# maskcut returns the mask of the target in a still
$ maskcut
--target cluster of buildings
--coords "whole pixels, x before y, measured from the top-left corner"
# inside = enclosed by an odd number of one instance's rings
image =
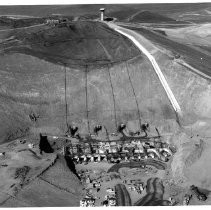
[[[96,202],[97,201],[95,200],[100,198],[94,195],[98,195],[98,193],[101,189],[101,182],[99,178],[103,176],[104,172],[101,173],[97,172],[97,176],[95,177],[90,177],[91,173],[91,170],[82,170],[84,171],[79,171],[79,173],[78,173],[81,179],[81,180],[84,184],[86,190],[86,194],[84,198],[81,200],[80,201],[80,206],[83,207],[94,207]],[[116,197],[116,193],[114,188],[107,188],[106,191],[105,197],[103,201],[101,203],[102,206],[116,206],[117,204]]]
[[[103,206],[116,206],[117,204],[116,197],[116,193],[114,189],[112,188],[107,188],[105,198],[101,204]],[[94,198],[92,194],[87,193],[85,197],[81,200],[80,201],[80,207],[95,207],[95,202],[96,198]]]
[[[89,196],[87,196],[81,200],[80,201],[80,207],[95,207],[95,199]]]
[[[129,186],[129,190],[131,191],[135,191],[139,194],[141,194],[145,188],[144,182],[141,181],[143,180],[131,180],[130,179],[130,183],[128,183],[129,181],[126,180],[123,182]]]
[[[66,25],[68,21],[68,19],[63,17],[58,17],[60,18],[53,18],[55,19],[51,18],[47,19],[46,20],[45,24],[51,26],[56,26],[61,24]],[[100,8],[100,20],[103,21],[105,20],[104,14],[105,12],[105,8]]]
[[[95,202],[97,198],[93,195],[92,190],[95,189],[97,193],[98,192],[99,192],[101,187],[101,183],[96,179],[91,179],[90,176],[90,171],[88,170],[84,171],[82,171],[78,173],[82,182],[84,183],[86,191],[86,196],[81,200],[80,201],[80,206],[83,207],[93,207],[95,206]]]
[[[107,206],[105,207],[110,206],[115,206],[117,205],[116,194],[115,190],[112,188],[107,188],[106,191],[105,199],[102,203],[102,206]]]
[[[57,19],[50,19],[50,18],[46,20],[45,24],[49,26],[52,26],[65,25],[67,24],[69,20],[66,18],[61,17]]]
[[[129,142],[123,141],[97,142],[83,143],[66,146],[65,151],[66,154],[71,156],[76,164],[92,162],[99,162],[104,161],[112,163],[118,163],[122,161],[129,161],[134,160],[138,161],[149,158],[157,159],[162,161],[167,162],[173,153],[170,147],[167,143],[163,142],[158,142],[146,140],[145,141],[141,140],[134,140]]]

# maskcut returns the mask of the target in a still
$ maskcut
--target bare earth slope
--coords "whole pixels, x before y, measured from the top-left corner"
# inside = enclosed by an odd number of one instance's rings
[[[1,99],[1,141],[7,141],[30,132],[34,133],[43,132],[54,134],[63,134],[66,130],[66,115],[68,124],[74,123],[79,126],[80,132],[85,134],[93,131],[93,126],[99,123],[105,125],[109,131],[115,132],[118,124],[132,120],[137,122],[140,117],[144,121],[152,122],[161,120],[164,122],[171,119],[175,119],[175,114],[159,80],[150,63],[134,45],[127,39],[101,23],[81,21],[73,24],[68,28],[56,28],[40,27],[32,29],[27,29],[18,32],[14,41],[18,40],[16,47],[9,41],[7,49],[2,48],[0,73],[2,78],[1,83],[0,95]],[[33,113],[38,117],[36,122],[30,120],[29,115]]]

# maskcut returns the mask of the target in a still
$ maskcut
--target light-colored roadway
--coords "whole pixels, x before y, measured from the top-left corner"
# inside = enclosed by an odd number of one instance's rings
[[[141,52],[145,54],[151,63],[162,85],[173,107],[177,114],[178,113],[181,117],[182,113],[180,106],[177,101],[165,78],[160,68],[155,59],[145,47],[141,44],[139,40],[143,37],[142,36],[135,32],[131,30],[112,24],[108,23],[109,27],[113,28],[114,30],[130,39],[139,49]]]

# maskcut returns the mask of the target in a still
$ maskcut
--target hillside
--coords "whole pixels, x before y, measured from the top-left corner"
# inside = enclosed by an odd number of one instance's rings
[[[66,130],[66,116],[68,125],[74,123],[78,126],[82,134],[93,132],[93,128],[98,122],[107,128],[109,132],[115,132],[118,125],[122,122],[133,121],[137,124],[140,117],[145,121],[153,122],[156,126],[160,119],[165,124],[166,121],[175,119],[175,114],[160,82],[146,57],[141,54],[128,39],[124,38],[111,29],[97,22],[78,21],[69,28],[65,27],[59,28],[49,28],[49,27],[33,29],[21,30],[14,34],[14,40],[8,42],[8,48],[3,51],[0,62],[0,72],[2,79],[0,92],[2,113],[0,123],[1,141],[9,141],[13,139],[29,133],[37,134],[43,132],[62,135]],[[31,121],[29,116],[33,113],[37,116],[37,121]],[[43,42],[48,40],[48,44],[44,45]],[[18,40],[16,45],[13,43]],[[69,40],[70,36],[73,40]]]
[[[110,29],[104,24],[96,22],[88,21],[79,21],[70,23],[69,27],[56,27],[52,28],[48,27],[40,28],[30,33],[26,33],[26,31],[19,30],[18,32],[14,31],[14,35],[11,31],[11,36],[15,35],[14,36],[14,40],[19,43],[14,46],[14,43],[8,45],[4,52],[9,53],[13,52],[25,54],[34,56],[47,61],[55,63],[61,63],[70,66],[76,64],[81,65],[92,64],[106,64],[112,62],[118,62],[135,57],[138,53],[137,49],[126,39]]]
[[[148,23],[176,23],[174,24],[178,23],[174,20],[175,19],[169,18],[166,16],[161,15],[156,13],[154,13],[147,11],[140,11],[127,18],[128,23],[129,22],[134,22],[143,23],[141,22]]]
[[[15,19],[4,16],[1,16],[0,19],[0,29],[4,27],[7,28],[16,28],[25,27],[37,24],[39,24],[43,23],[45,19],[43,18],[31,18]]]
[[[94,126],[99,123],[105,126],[109,132],[115,132],[119,123],[130,121],[135,122],[135,127],[139,128],[138,119],[141,118],[142,122],[148,122],[153,126],[159,127],[162,133],[174,131],[176,115],[160,82],[148,59],[127,39],[101,23],[92,21],[76,21],[67,27],[54,27],[44,26],[31,29],[19,30],[10,33],[12,40],[6,41],[0,57],[0,74],[2,78],[0,91],[1,103],[1,116],[0,124],[1,142],[10,141],[15,138],[32,133],[36,135],[40,132],[62,135],[66,132],[67,124],[76,124],[79,128],[80,133],[84,135],[93,131]],[[170,52],[169,57],[158,52],[158,61],[170,81],[174,78],[169,74],[170,66],[175,65],[172,59],[177,53],[187,62],[199,69],[209,71],[209,61],[208,56],[184,45],[178,48],[178,44],[146,29],[136,30],[157,45]],[[198,100],[199,96],[206,103],[205,95],[200,95],[204,88],[194,93],[196,86],[192,89],[194,100],[188,101],[189,97],[188,91],[181,95],[181,89],[176,85],[174,91],[187,115],[184,119],[188,122],[196,120],[196,116],[205,117],[209,111],[209,106],[202,109],[201,104]],[[180,78],[187,71],[185,67],[177,64],[174,68],[180,72],[176,78]],[[34,114],[38,117],[36,121],[30,120],[30,114]],[[182,87],[191,79],[187,77],[182,84]],[[203,56],[203,65],[196,61]]]
[[[198,51],[201,51],[205,53],[206,54],[210,55],[211,45],[211,24],[209,23],[207,24],[200,24],[194,25],[187,27],[174,29],[162,28],[161,30],[165,33],[168,38],[176,41],[182,43],[191,47],[195,46]]]
[[[159,46],[160,47],[166,49],[164,50],[169,50],[175,55],[177,54],[181,56],[182,60],[183,59],[192,66],[202,71],[202,72],[206,72],[207,75],[211,75],[210,60],[210,56],[203,52],[199,51],[191,46],[188,46],[185,44],[174,41],[165,36],[161,35],[158,33],[152,31],[152,30],[144,28],[138,28],[128,27],[139,33],[149,40],[154,44]],[[184,29],[182,29],[177,30],[180,31]]]
[[[99,15],[99,8],[103,7],[106,8],[106,12],[107,16],[115,17],[119,20],[122,21],[128,18],[139,11],[148,11],[153,13],[157,13],[164,16],[177,20],[186,21],[208,21],[209,16],[203,16],[206,12],[211,7],[211,3],[195,3],[191,4],[185,3],[181,4],[169,3],[164,3],[160,4],[117,4],[83,5],[36,5],[32,6],[28,5],[22,6],[0,6],[0,15],[21,15],[39,17],[44,17],[53,14],[60,14],[70,16],[78,16],[76,17],[87,15]],[[204,14],[202,15],[193,15],[199,13]]]

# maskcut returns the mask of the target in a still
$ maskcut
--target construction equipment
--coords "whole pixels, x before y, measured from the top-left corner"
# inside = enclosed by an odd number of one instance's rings
[[[198,200],[203,201],[205,201],[207,198],[207,196],[203,193],[199,191],[198,187],[197,187],[193,185],[189,187],[191,188],[190,189],[194,196],[195,195],[196,196]]]

